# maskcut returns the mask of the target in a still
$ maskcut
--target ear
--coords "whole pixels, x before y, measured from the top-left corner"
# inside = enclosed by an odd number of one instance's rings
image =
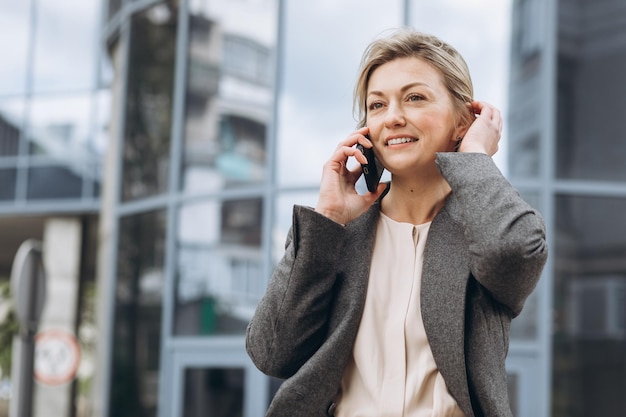
[[[459,149],[462,140],[465,136],[470,126],[465,120],[460,120],[455,128],[453,132],[454,133],[450,140],[453,144],[453,148],[455,152]]]
[[[455,130],[454,140],[456,141],[458,137],[463,138],[467,132],[469,128],[469,126],[458,126]]]

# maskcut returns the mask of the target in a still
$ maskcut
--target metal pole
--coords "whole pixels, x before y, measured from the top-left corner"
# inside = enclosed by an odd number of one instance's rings
[[[43,269],[41,243],[33,240],[28,240],[21,245],[15,257],[11,274],[11,282],[13,286],[13,293],[17,317],[20,325],[19,345],[19,360],[17,388],[13,393],[15,400],[15,407],[11,406],[11,411],[14,411],[13,417],[32,417],[33,403],[34,370],[35,348],[35,337],[45,298],[45,273]]]
[[[21,366],[19,379],[18,394],[17,415],[21,417],[32,417],[34,361],[34,355],[35,349],[34,338],[35,332],[28,328],[21,330],[20,335],[21,342],[20,357]]]

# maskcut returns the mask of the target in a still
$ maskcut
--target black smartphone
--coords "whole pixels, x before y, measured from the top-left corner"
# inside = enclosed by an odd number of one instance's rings
[[[381,177],[384,169],[380,163],[376,159],[372,148],[366,148],[360,144],[357,144],[357,148],[362,152],[367,159],[367,164],[361,164],[363,175],[365,179],[368,191],[375,192],[379,183]],[[369,135],[364,135],[369,139]]]

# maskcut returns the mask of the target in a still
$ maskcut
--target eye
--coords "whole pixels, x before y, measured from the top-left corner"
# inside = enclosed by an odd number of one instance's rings
[[[373,102],[369,104],[367,108],[369,109],[367,110],[375,110],[379,109],[383,107],[383,104],[380,102]]]
[[[419,94],[410,94],[407,98],[408,101],[414,102],[421,101],[425,99],[425,97]]]

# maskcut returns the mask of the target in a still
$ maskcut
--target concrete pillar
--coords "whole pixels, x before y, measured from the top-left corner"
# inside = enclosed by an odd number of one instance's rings
[[[43,236],[43,261],[47,279],[47,296],[39,328],[38,334],[55,329],[68,332],[74,335],[77,312],[80,276],[82,236],[82,225],[79,218],[51,218],[45,221]],[[35,382],[34,397],[33,417],[69,417],[73,400],[70,382],[52,385]]]

